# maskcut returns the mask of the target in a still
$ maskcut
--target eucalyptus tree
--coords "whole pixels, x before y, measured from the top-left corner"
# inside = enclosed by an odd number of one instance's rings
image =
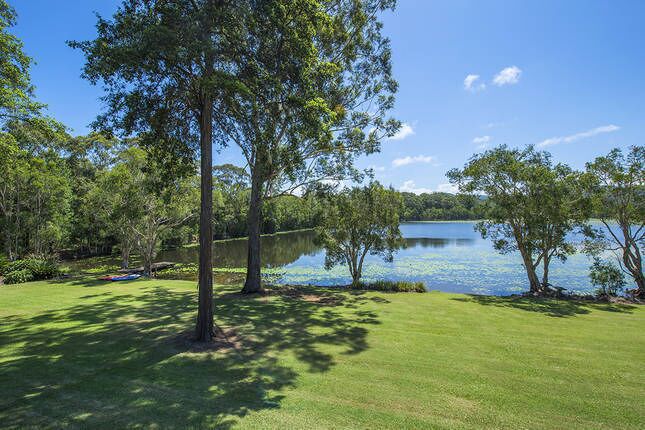
[[[222,98],[225,114],[218,118],[229,139],[240,147],[248,167],[251,180],[251,191],[248,215],[248,254],[246,280],[242,291],[249,294],[261,290],[260,239],[263,201],[271,197],[300,192],[308,186],[323,181],[338,181],[348,177],[357,178],[361,175],[353,166],[354,159],[361,154],[368,154],[379,150],[380,140],[395,133],[400,123],[386,116],[393,105],[397,85],[392,76],[390,42],[383,36],[379,13],[395,6],[395,0],[366,0],[361,2],[340,0],[268,0],[251,2],[250,13],[246,14],[244,38],[236,55],[238,86]]]
[[[587,163],[587,172],[591,180],[589,189],[594,201],[594,214],[599,217],[605,229],[587,229],[589,240],[587,250],[596,255],[606,250],[614,253],[621,270],[632,278],[637,288],[635,295],[645,300],[645,280],[642,257],[645,247],[645,146],[633,146],[625,155],[620,149],[614,149],[606,156],[596,158],[593,162]]]
[[[86,56],[83,76],[94,84],[103,83],[106,112],[97,119],[96,127],[119,131],[123,135],[138,134],[153,153],[162,161],[169,176],[185,172],[190,163],[179,163],[178,160],[189,160],[199,154],[201,177],[199,283],[198,313],[195,332],[197,341],[209,341],[214,335],[212,305],[212,146],[219,141],[218,129],[213,125],[218,113],[215,109],[217,95],[222,87],[231,84],[229,54],[238,45],[237,36],[242,24],[236,13],[243,2],[227,0],[125,0],[111,19],[98,18],[96,40],[70,43],[71,47],[82,49]]]
[[[381,256],[385,261],[392,261],[394,252],[404,243],[399,228],[400,213],[402,209],[402,198],[400,194],[392,190],[388,190],[378,183],[374,182],[363,188],[356,187],[351,189],[346,189],[330,198],[330,203],[324,208],[321,226],[317,228],[317,240],[326,249],[325,268],[329,269],[338,264],[346,264],[349,269],[353,285],[359,284],[362,274],[364,259],[368,254]]]
[[[537,151],[530,146],[522,150],[501,146],[472,157],[462,170],[454,169],[448,172],[451,182],[457,184],[462,192],[483,194],[487,196],[484,205],[487,219],[477,224],[476,228],[484,238],[492,239],[495,248],[503,253],[519,252],[528,278],[531,294],[542,294],[547,292],[549,285],[549,272],[550,264],[554,258],[563,261],[575,250],[567,235],[583,224],[590,214],[589,200],[581,190],[579,175],[565,165],[552,163],[550,153]],[[542,265],[542,280],[537,274]]]

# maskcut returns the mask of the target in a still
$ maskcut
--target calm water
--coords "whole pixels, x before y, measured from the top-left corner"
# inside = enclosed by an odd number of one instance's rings
[[[386,263],[376,257],[367,256],[363,276],[366,282],[381,279],[423,281],[429,289],[452,292],[505,295],[521,292],[527,289],[526,277],[518,255],[502,255],[496,252],[489,241],[483,239],[473,229],[474,223],[467,222],[403,223],[401,229],[407,245],[398,251],[392,263]],[[262,259],[273,279],[281,283],[329,285],[350,283],[347,267],[339,266],[328,271],[323,268],[324,252],[314,244],[314,234],[310,230],[262,237]],[[570,257],[565,264],[556,261],[552,262],[551,283],[574,291],[583,292],[592,290],[588,278],[589,259],[582,253]],[[246,263],[246,241],[242,239],[215,243],[214,249],[214,267],[244,267]],[[161,252],[159,260],[186,262],[197,262],[198,247]]]

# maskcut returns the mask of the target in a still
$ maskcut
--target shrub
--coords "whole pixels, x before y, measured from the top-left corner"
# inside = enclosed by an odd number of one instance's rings
[[[625,278],[623,272],[617,267],[614,264],[597,259],[596,258],[590,269],[590,274],[591,282],[594,286],[599,287],[596,294],[607,297],[615,295],[625,287]]]
[[[387,281],[381,280],[370,283],[365,283],[361,282],[351,286],[352,289],[392,292],[416,292],[423,293],[427,291],[423,282],[397,281]]]
[[[35,280],[48,279],[58,276],[59,272],[58,268],[55,262],[49,260],[31,259],[28,267],[31,271],[33,275]]]
[[[56,264],[53,260],[49,260],[34,258],[28,258],[21,260],[17,260],[6,265],[4,269],[4,274],[5,278],[4,283],[9,284],[21,283],[36,280],[50,279],[58,275],[59,271]]]
[[[160,279],[187,280],[197,280],[198,274],[198,265],[193,263],[178,263],[172,267],[161,270],[156,273],[156,277]]]
[[[22,269],[9,272],[5,275],[4,282],[6,284],[13,284],[29,282],[34,280],[33,274],[30,270],[26,269]]]

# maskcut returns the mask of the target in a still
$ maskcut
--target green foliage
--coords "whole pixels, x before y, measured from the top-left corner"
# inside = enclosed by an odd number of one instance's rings
[[[360,282],[356,284],[351,285],[351,289],[380,291],[387,292],[411,292],[424,293],[427,291],[423,282],[399,281],[392,281],[380,280],[369,283]]]
[[[0,226],[3,232],[3,245],[6,253],[12,260],[30,253],[45,255],[59,248],[66,240],[71,215],[70,208],[71,193],[70,182],[70,173],[60,156],[50,149],[37,155],[20,147],[22,140],[12,144],[0,142],[0,149],[8,149],[4,160],[0,160],[0,176],[4,179],[0,184]]]
[[[44,105],[33,101],[33,87],[30,80],[29,70],[33,60],[23,52],[23,43],[14,35],[7,30],[16,24],[16,12],[5,0],[0,0],[0,124],[8,119],[25,119],[39,113]]]
[[[65,237],[69,215],[69,174],[60,163],[61,159],[57,151],[60,144],[67,136],[63,125],[42,115],[44,105],[33,100],[34,90],[30,80],[29,71],[32,61],[23,51],[23,43],[8,30],[16,24],[16,11],[4,0],[0,0],[0,179],[0,228],[3,250],[11,260],[29,253],[44,254],[61,245]]]
[[[5,255],[1,254],[0,255],[0,276],[1,276],[6,272],[6,268],[7,268],[9,264],[9,260],[8,259]]]
[[[230,56],[239,51],[239,33],[242,23],[242,6],[245,2],[214,2],[199,0],[193,2],[125,0],[111,18],[97,17],[97,37],[93,40],[68,42],[71,47],[82,50],[86,58],[83,74],[92,84],[104,84],[106,113],[98,118],[94,125],[100,129],[114,131],[125,136],[138,135],[142,146],[147,148],[154,159],[163,167],[159,174],[171,179],[191,173],[194,169],[193,160],[199,156],[200,135],[211,145],[212,138],[223,142],[223,134],[218,132],[213,136],[199,123],[203,113],[213,120],[207,127],[216,127],[216,117],[221,110],[215,108],[220,101],[218,91],[235,86],[236,80],[229,74]]]
[[[4,284],[16,284],[30,282],[34,280],[34,274],[27,268],[13,271],[6,273],[4,280]]]
[[[614,296],[626,286],[624,273],[614,264],[596,258],[590,268],[590,278],[593,285],[599,288],[597,293],[602,296]]]
[[[28,259],[18,260],[8,263],[4,269],[5,283],[7,284],[11,284],[27,282],[34,280],[41,280],[53,278],[59,274],[59,271],[56,263],[51,259],[29,258]]]
[[[484,218],[484,209],[482,204],[483,200],[477,196],[465,194],[453,194],[440,192],[416,194],[407,192],[402,193],[404,208],[402,214],[402,220],[409,221],[452,220],[471,220]]]
[[[519,251],[528,277],[531,292],[539,293],[549,287],[549,265],[553,258],[563,261],[576,250],[569,241],[568,235],[589,217],[591,210],[590,201],[582,190],[580,176],[564,164],[552,164],[550,153],[537,151],[532,147],[521,150],[501,146],[472,157],[463,170],[454,169],[448,172],[451,182],[459,185],[460,191],[488,195],[484,204],[486,220],[476,225],[483,238],[491,238],[496,249],[503,253]],[[536,269],[542,265],[542,281],[538,280]]]
[[[586,250],[590,255],[598,256],[607,251],[616,251],[616,261],[622,270],[632,278],[637,287],[636,295],[645,300],[645,280],[642,256],[645,251],[645,146],[633,146],[626,155],[620,149],[614,149],[606,156],[600,157],[586,165],[587,171],[585,176],[587,191],[593,198],[594,212],[601,220],[605,228],[604,230],[587,227],[585,231],[587,237]]]
[[[386,116],[392,107],[397,85],[392,75],[390,45],[383,35],[378,13],[394,7],[395,1],[368,0],[360,2],[298,0],[286,4],[280,1],[250,2],[239,18],[245,23],[245,31],[241,32],[243,54],[233,61],[238,70],[236,77],[243,86],[226,93],[223,101],[225,116],[221,125],[233,142],[240,146],[261,195],[272,196],[314,183],[322,179],[338,179],[359,174],[351,166],[356,156],[378,151],[381,139],[397,131],[400,123]]]
[[[143,149],[136,146],[132,146],[118,154],[111,169],[100,176],[95,191],[97,195],[93,198],[95,209],[114,236],[118,238],[122,251],[122,257],[126,259],[131,248],[137,249],[143,260],[144,272],[148,273],[161,241],[178,228],[193,215],[198,206],[199,192],[195,176],[170,181],[163,177],[158,168]]]
[[[338,264],[347,264],[354,284],[360,281],[364,259],[367,254],[380,256],[386,261],[392,261],[394,253],[402,243],[402,238],[399,229],[399,215],[402,203],[400,195],[392,190],[386,189],[376,182],[372,182],[368,187],[347,189],[332,197],[324,210],[321,226],[317,230],[317,241],[326,249],[325,267],[329,269]]]

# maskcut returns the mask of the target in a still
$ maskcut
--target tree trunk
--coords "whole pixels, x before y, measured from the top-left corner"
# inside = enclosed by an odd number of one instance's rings
[[[545,290],[548,288],[549,284],[549,271],[550,257],[545,256],[543,259],[543,268],[542,285],[542,289]]]
[[[152,264],[151,257],[148,253],[144,253],[143,258],[143,275],[147,277],[151,277],[151,268]]]
[[[128,269],[129,267],[129,255],[131,251],[131,244],[129,240],[125,239],[124,238],[121,242],[121,269]]]
[[[637,287],[636,297],[637,297],[642,300],[645,300],[645,278],[641,272],[640,276],[636,276],[635,280]]]
[[[520,247],[520,253],[522,257],[524,266],[526,271],[530,287],[530,293],[537,294],[541,293],[541,284],[534,268],[532,259],[524,249]]]
[[[645,279],[643,272],[642,258],[639,247],[631,233],[629,223],[624,222],[620,224],[625,243],[621,244],[623,253],[623,265],[631,275],[637,286],[637,291],[635,292],[635,296],[641,299],[645,299]]]
[[[261,284],[261,266],[260,247],[261,233],[260,229],[262,221],[262,180],[257,168],[255,168],[252,175],[251,194],[248,218],[248,246],[247,269],[246,278],[242,293],[256,293],[262,291]]]
[[[201,195],[199,235],[199,276],[198,311],[195,334],[196,341],[203,342],[210,341],[214,336],[213,321],[213,310],[212,259],[212,129],[212,105],[210,98],[206,95],[200,119],[201,180]]]

